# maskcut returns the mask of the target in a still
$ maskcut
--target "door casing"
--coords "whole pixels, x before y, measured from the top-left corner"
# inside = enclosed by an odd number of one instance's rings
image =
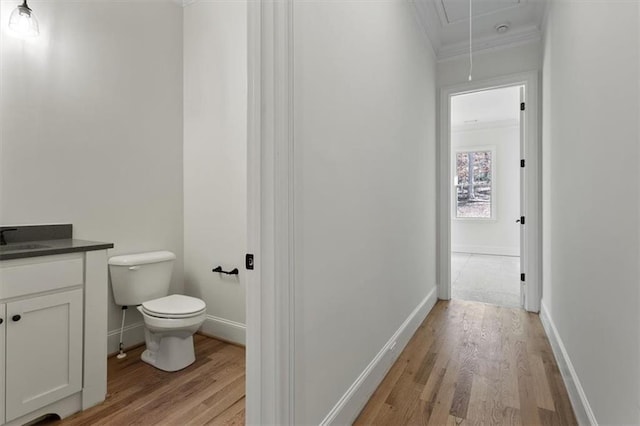
[[[248,2],[248,197],[248,252],[254,254],[254,270],[247,271],[247,319],[246,424],[294,424],[294,395],[293,390],[294,370],[294,286],[293,181],[291,177],[294,168],[292,120],[293,114],[292,92],[293,78],[292,44],[293,6],[292,0]]]
[[[539,90],[538,73],[534,71],[475,81],[440,88],[439,128],[438,137],[438,198],[437,263],[438,297],[442,300],[449,300],[451,296],[451,226],[452,200],[450,187],[451,165],[451,96],[510,86],[523,85],[525,94],[526,106],[522,123],[525,140],[520,153],[526,161],[523,186],[524,196],[521,204],[522,214],[526,219],[523,231],[525,237],[522,246],[521,255],[524,261],[521,267],[525,275],[525,285],[524,289],[525,299],[524,308],[530,312],[539,312],[541,295],[541,154],[539,135]]]

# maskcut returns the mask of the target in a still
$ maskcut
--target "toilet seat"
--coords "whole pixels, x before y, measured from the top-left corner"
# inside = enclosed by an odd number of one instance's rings
[[[175,294],[164,297],[143,302],[141,306],[143,313],[154,317],[171,319],[188,318],[198,316],[206,311],[206,303],[200,299],[183,295]]]

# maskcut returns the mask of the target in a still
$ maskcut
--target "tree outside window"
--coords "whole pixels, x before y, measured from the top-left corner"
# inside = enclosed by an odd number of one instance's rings
[[[455,178],[456,198],[456,218],[468,218],[491,219],[493,199],[492,200],[493,164],[492,151],[488,150],[476,151],[457,152],[456,157],[456,174]]]

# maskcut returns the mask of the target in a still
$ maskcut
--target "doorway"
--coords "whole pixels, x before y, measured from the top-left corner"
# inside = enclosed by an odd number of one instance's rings
[[[523,86],[517,85],[454,95],[451,99],[450,147],[452,192],[451,239],[451,298],[476,301],[509,307],[520,307],[524,299],[520,278],[520,213],[521,205],[520,170],[522,125],[520,105]]]
[[[540,310],[540,272],[541,222],[538,123],[538,74],[532,72],[466,83],[441,89],[439,162],[438,263],[439,298],[445,300],[455,297],[452,286],[456,280],[467,280],[467,293],[463,296],[456,292],[457,297],[471,299],[470,293],[488,289],[496,293],[494,301],[481,300],[509,306],[521,306],[532,313]],[[502,144],[496,136],[486,137],[480,142],[457,142],[464,130],[488,133],[492,120],[504,127],[513,127],[510,132],[519,135],[512,149],[517,153],[514,157],[498,147]],[[464,99],[471,105],[479,103],[476,118],[454,117],[453,106]],[[493,242],[489,238],[461,241],[460,236],[469,236],[469,228],[472,224],[483,225],[482,232],[476,233],[475,237],[494,237]],[[499,118],[494,108],[501,102],[511,103],[511,115]],[[503,195],[501,189],[515,186],[520,191],[515,195]],[[487,284],[492,269],[499,276],[492,289]],[[473,286],[468,276],[481,275],[480,283]],[[506,96],[504,101],[495,100],[500,94]],[[504,165],[510,161],[511,167],[502,171]],[[506,183],[500,181],[502,175],[507,178]]]

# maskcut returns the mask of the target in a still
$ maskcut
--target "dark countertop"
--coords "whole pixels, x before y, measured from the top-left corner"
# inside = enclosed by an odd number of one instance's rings
[[[10,243],[6,245],[0,246],[0,260],[5,260],[25,258],[53,255],[68,253],[81,252],[109,249],[114,247],[113,243],[109,243],[81,240],[69,238],[45,240],[36,240],[21,242]]]

